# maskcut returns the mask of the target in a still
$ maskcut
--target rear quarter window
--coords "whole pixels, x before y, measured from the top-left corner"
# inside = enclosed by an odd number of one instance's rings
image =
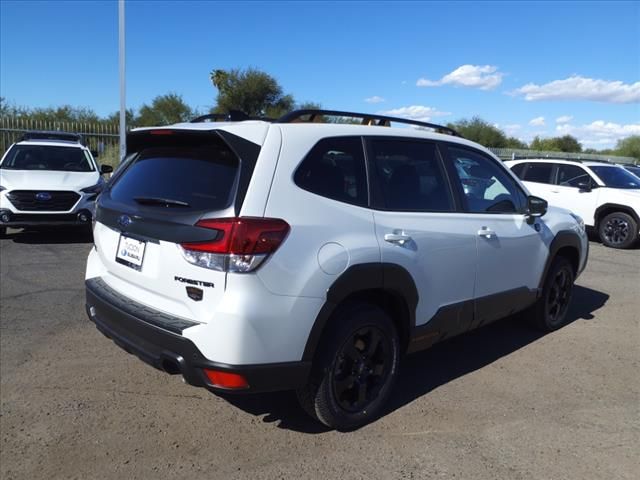
[[[361,206],[366,206],[368,202],[368,195],[366,171],[362,141],[360,137],[337,137],[320,140],[311,150],[299,166],[294,175],[294,181],[300,188],[324,197],[343,202]]]

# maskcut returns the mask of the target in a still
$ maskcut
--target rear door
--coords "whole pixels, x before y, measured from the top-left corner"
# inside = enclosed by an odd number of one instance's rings
[[[527,162],[524,168],[518,176],[525,184],[531,194],[542,198],[546,200],[550,203],[554,203],[555,186],[553,181],[555,174],[555,164],[547,162]]]
[[[238,203],[243,195],[242,185],[247,185],[260,147],[239,137],[216,131],[198,132],[162,130],[133,133],[128,140],[130,160],[113,178],[99,199],[94,236],[97,250],[105,270],[103,278],[111,287],[128,297],[154,308],[180,317],[207,322],[225,288],[226,272],[189,263],[180,244],[215,240],[220,231],[195,226],[200,219],[233,217],[239,209]],[[245,152],[242,159],[237,155],[236,150]]]
[[[446,311],[449,324],[445,327],[448,333],[454,334],[465,330],[470,326],[477,258],[475,233],[464,222],[451,189],[449,178],[435,143],[416,139],[405,139],[393,137],[377,137],[367,139],[376,233],[381,250],[382,262],[400,265],[410,273],[416,284],[419,296],[416,312],[416,324],[421,325]]]

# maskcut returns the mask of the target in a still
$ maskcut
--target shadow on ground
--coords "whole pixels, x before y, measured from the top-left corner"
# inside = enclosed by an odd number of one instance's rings
[[[13,230],[6,233],[2,239],[11,240],[15,243],[26,244],[66,244],[89,243],[93,242],[92,234],[89,228],[81,227],[70,227],[56,227],[33,229]]]
[[[440,386],[481,368],[534,342],[544,335],[524,322],[522,316],[516,315],[472,332],[454,338],[437,345],[428,350],[407,357],[403,362],[399,376],[385,414],[391,413]],[[233,405],[253,415],[264,415],[263,422],[278,422],[278,427],[306,433],[321,433],[329,430],[308,417],[298,405],[294,392],[279,392],[281,393],[224,397]],[[593,313],[599,309],[607,302],[609,295],[592,289],[575,285],[573,301],[568,313],[569,323],[581,320],[590,320],[594,318]]]

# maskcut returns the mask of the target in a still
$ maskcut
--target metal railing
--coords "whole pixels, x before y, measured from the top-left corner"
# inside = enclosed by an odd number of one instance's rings
[[[69,132],[81,134],[88,147],[93,151],[98,152],[98,162],[115,166],[118,162],[119,137],[117,123],[99,122],[69,122],[43,121],[24,118],[0,117],[0,156],[4,155],[5,151],[25,133],[31,131],[52,131]]]
[[[79,133],[83,136],[90,149],[99,153],[99,162],[116,166],[118,162],[119,137],[118,123],[98,122],[100,123],[41,121],[23,118],[0,117],[0,157],[10,145],[19,139],[21,135],[28,131],[43,130]],[[637,163],[636,158],[597,154],[573,153],[502,148],[489,148],[493,153],[503,160],[534,158],[543,158],[606,161],[616,163]]]
[[[637,163],[636,158],[601,154],[573,153],[550,151],[541,151],[522,149],[496,148],[489,148],[494,154],[503,160],[527,159],[538,158],[561,159],[569,160],[602,161],[614,163]]]

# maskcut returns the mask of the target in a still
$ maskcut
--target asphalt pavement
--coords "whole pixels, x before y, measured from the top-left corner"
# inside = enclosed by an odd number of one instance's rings
[[[303,414],[291,392],[224,399],[156,370],[123,351],[97,331],[84,312],[84,262],[92,245],[90,235],[75,231],[56,230],[45,232],[12,232],[0,242],[0,479],[140,479],[153,478],[208,479],[261,478],[374,479],[636,479],[640,466],[640,250],[617,251],[592,242],[588,268],[578,280],[570,313],[571,323],[556,333],[543,336],[515,317],[459,337],[405,359],[387,414],[372,424],[351,433],[330,432]]]

